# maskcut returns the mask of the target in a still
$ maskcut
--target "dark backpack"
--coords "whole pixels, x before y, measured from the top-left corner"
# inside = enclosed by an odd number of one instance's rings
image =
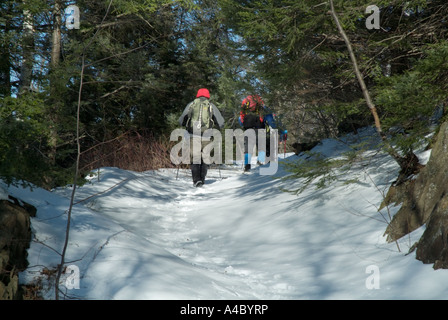
[[[244,116],[244,120],[243,125],[244,129],[257,129],[264,128],[264,124],[262,121],[262,120],[259,115],[255,114],[247,114]]]
[[[189,111],[187,123],[186,125],[187,129],[191,134],[194,130],[203,132],[213,126],[213,120],[212,122],[213,113],[212,106],[208,99],[202,98],[197,98],[191,103]]]
[[[248,96],[243,100],[241,108],[241,113],[244,117],[243,122],[243,127],[246,129],[253,128],[255,129],[264,128],[264,124],[262,115],[264,102],[257,94],[253,96]]]
[[[258,105],[253,106],[253,108],[249,108],[249,106],[245,104],[242,108],[242,113],[244,116],[243,125],[244,129],[251,129],[249,128],[257,129],[265,127],[260,114],[260,106]]]

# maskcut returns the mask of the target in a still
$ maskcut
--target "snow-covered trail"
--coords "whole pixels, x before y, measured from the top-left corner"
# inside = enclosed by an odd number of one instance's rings
[[[241,167],[224,170],[210,169],[206,185],[201,188],[193,188],[189,170],[181,170],[177,180],[175,168],[140,173],[111,168],[100,168],[99,173],[77,191],[66,262],[79,268],[79,289],[67,287],[66,292],[69,296],[86,299],[204,299],[219,300],[251,299],[274,300],[307,299],[446,299],[448,290],[443,284],[448,282],[448,271],[436,271],[415,259],[415,254],[405,255],[424,229],[420,229],[399,241],[400,253],[394,243],[386,243],[383,235],[386,225],[377,210],[385,191],[396,176],[398,166],[386,155],[374,152],[366,155],[366,160],[324,189],[309,188],[299,195],[282,192],[281,188],[294,189],[300,181],[278,179],[288,174],[283,167],[284,161],[294,161],[296,156],[280,161],[279,171],[273,176],[261,176],[257,167],[249,174],[241,174]],[[63,243],[70,188],[51,191],[12,188],[8,190],[15,196],[38,207],[37,217],[32,219],[32,228],[36,239],[29,250],[30,267],[21,276],[26,283],[37,276],[43,267],[54,268],[61,260],[57,254]],[[343,147],[339,141],[327,140],[316,150],[331,156],[337,155]],[[52,299],[51,286],[47,297]],[[392,215],[398,208],[390,208]],[[376,281],[373,287],[368,281]],[[347,184],[344,180],[357,182]]]
[[[280,194],[295,200],[295,196],[284,194],[274,186],[276,182],[272,177],[258,177],[256,172],[249,175],[243,175],[240,170],[224,170],[210,169],[207,178],[207,184],[201,188],[193,188],[189,170],[181,170],[176,180],[176,170],[162,170],[145,174],[138,174],[120,185],[109,195],[103,195],[90,202],[88,206],[122,226],[126,231],[145,239],[169,252],[216,281],[214,285],[217,292],[209,296],[198,293],[198,297],[212,299],[218,298],[245,299],[284,299],[295,298],[290,283],[298,282],[291,279],[282,279],[282,268],[277,265],[281,262],[273,254],[282,238],[289,239],[287,230],[266,233],[266,215],[276,214],[284,209],[277,204],[275,213],[265,209],[271,207],[265,201]],[[265,268],[274,264],[273,271]],[[224,281],[225,285],[218,285],[218,281]],[[78,197],[84,196],[79,192]],[[254,183],[253,178],[259,182]]]
[[[356,211],[349,203],[337,204],[345,195],[339,194],[335,202],[331,195],[331,189],[318,192],[310,190],[299,197],[278,190],[281,183],[276,177],[259,175],[256,168],[250,175],[243,175],[239,170],[221,170],[222,181],[217,169],[209,171],[207,183],[203,188],[193,189],[189,170],[179,172],[179,179],[175,179],[175,170],[164,170],[141,174],[133,173],[130,179],[116,187],[114,191],[90,201],[88,207],[117,223],[128,232],[168,252],[188,265],[190,269],[205,276],[212,288],[195,290],[196,284],[191,287],[196,294],[186,293],[181,286],[174,297],[194,298],[205,299],[283,299],[354,298],[350,283],[358,283],[360,290],[369,293],[365,287],[365,268],[376,261],[371,252],[382,242],[380,233],[383,229],[376,230],[369,237],[369,226],[362,228],[368,217],[358,218],[349,234],[346,229],[351,210]],[[369,196],[358,194],[356,206],[361,206],[376,215],[374,207],[368,200]],[[105,168],[101,180],[112,183],[111,175],[116,172]],[[341,276],[342,271],[353,267],[354,260],[358,265],[358,272]],[[166,274],[171,273],[177,277],[183,271],[166,269]],[[369,250],[361,249],[365,244],[374,241]],[[346,195],[352,194],[355,187],[347,188]],[[158,297],[166,297],[162,289]],[[360,242],[361,236],[367,232],[366,237]],[[371,188],[366,188],[366,193],[371,193]],[[374,201],[378,199],[378,195],[373,194]],[[83,197],[82,191],[77,197]]]

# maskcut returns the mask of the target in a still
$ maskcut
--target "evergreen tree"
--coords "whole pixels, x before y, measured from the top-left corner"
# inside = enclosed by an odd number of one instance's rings
[[[365,105],[365,101],[343,38],[329,14],[330,2],[312,1],[276,1],[272,0],[258,1],[250,0],[242,1],[222,0],[223,6],[233,26],[244,39],[256,65],[259,77],[272,104],[277,105],[288,115],[290,130],[297,137],[300,132],[309,137],[318,132],[316,138],[339,134],[374,122]],[[446,30],[443,26],[443,15],[447,9],[447,4],[442,1],[380,1],[376,3],[381,12],[380,28],[371,30],[366,25],[367,15],[364,10],[372,3],[365,1],[348,1],[340,0],[334,2],[337,17],[352,46],[366,90],[376,94],[375,87],[392,74],[400,74],[415,67],[415,62],[425,57],[423,49],[428,43],[437,43],[446,36]],[[401,136],[388,132],[395,140],[404,158],[414,163],[413,149],[398,141]],[[388,123],[387,117],[391,114],[386,112],[380,102],[377,106],[379,118],[374,121]],[[407,113],[402,113],[398,122],[404,124],[408,122]],[[433,102],[424,99],[433,111],[438,107]],[[304,126],[308,118],[316,121]],[[406,161],[400,164],[403,168],[407,167]],[[418,136],[423,138],[423,131]],[[322,120],[320,126],[317,120]],[[372,100],[377,101],[375,95]]]
[[[374,123],[366,106],[345,44],[329,13],[329,2],[280,0],[202,0],[198,1],[138,0],[82,0],[75,2],[80,10],[80,29],[66,29],[63,10],[74,1],[27,0],[20,3],[8,0],[1,3],[2,16],[0,22],[1,124],[3,128],[4,147],[12,150],[34,150],[38,158],[51,170],[41,175],[49,186],[60,180],[57,176],[74,166],[76,111],[80,86],[81,56],[85,60],[81,98],[81,141],[84,150],[117,138],[128,132],[148,132],[162,137],[172,129],[173,121],[201,87],[207,87],[231,126],[235,127],[240,101],[247,94],[256,92],[262,95],[267,104],[283,115],[291,138],[304,142],[338,134]],[[445,101],[445,72],[444,59],[446,32],[443,21],[448,12],[448,5],[443,1],[377,1],[380,11],[380,29],[368,29],[366,25],[368,0],[334,0],[337,16],[351,43],[363,78],[377,108],[384,132],[390,136],[403,154],[412,153],[415,143],[428,132],[427,120]],[[11,125],[19,127],[19,120],[29,139],[19,148],[14,147],[18,142],[7,132],[12,132]],[[12,172],[4,161],[4,172]]]
[[[156,136],[164,136],[171,128],[168,120],[176,116],[194,96],[200,87],[208,87],[217,101],[222,101],[224,105],[233,105],[236,99],[233,90],[238,87],[233,81],[236,62],[240,62],[232,47],[227,45],[232,43],[224,25],[216,1],[193,2],[189,1],[106,1],[100,0],[75,2],[80,10],[80,29],[68,29],[65,25],[64,9],[73,1],[28,0],[21,4],[11,1],[2,2],[6,14],[2,18],[1,41],[2,59],[0,64],[1,72],[5,75],[2,105],[3,111],[0,122],[11,122],[11,119],[29,121],[39,127],[29,126],[30,134],[38,143],[32,146],[49,170],[40,172],[42,179],[31,179],[36,183],[50,187],[64,182],[56,177],[63,172],[70,171],[76,158],[76,113],[78,98],[81,91],[80,136],[83,150],[89,150],[108,141],[112,141],[128,132],[150,133]],[[14,147],[16,141],[5,133],[4,139],[11,150],[20,150]],[[24,91],[22,95],[17,95],[21,88],[32,88]],[[26,173],[19,178],[28,180]],[[13,172],[4,167],[4,172]],[[34,31],[31,39],[30,27]],[[83,73],[81,88],[81,68]]]

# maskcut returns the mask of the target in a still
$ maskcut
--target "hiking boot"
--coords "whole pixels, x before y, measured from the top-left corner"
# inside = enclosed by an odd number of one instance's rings
[[[202,181],[198,181],[194,183],[194,187],[200,187],[205,183]]]
[[[250,171],[251,167],[251,164],[246,164],[244,168],[244,172],[246,172]]]

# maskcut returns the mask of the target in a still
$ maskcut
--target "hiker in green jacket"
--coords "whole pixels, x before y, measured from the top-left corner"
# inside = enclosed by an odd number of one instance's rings
[[[201,151],[208,142],[208,141],[202,139],[202,135],[206,129],[210,129],[216,126],[220,129],[224,126],[224,120],[219,110],[214,104],[210,102],[210,95],[209,90],[205,88],[202,88],[197,91],[196,99],[187,105],[179,119],[179,124],[187,129],[190,135],[190,167],[192,172],[193,184],[196,187],[202,186],[205,182],[208,166],[211,161],[209,155]],[[201,146],[201,148],[199,149],[192,147],[195,145]]]

